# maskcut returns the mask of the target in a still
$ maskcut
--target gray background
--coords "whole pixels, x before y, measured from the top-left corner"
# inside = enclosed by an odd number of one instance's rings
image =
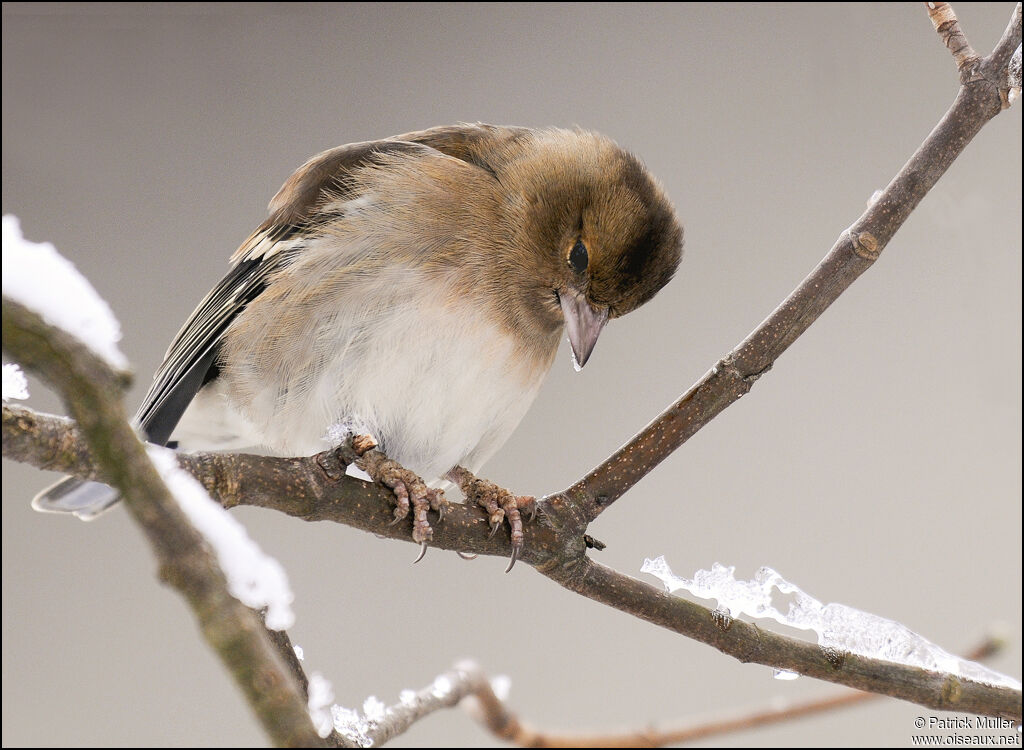
[[[141,6],[3,5],[3,211],[20,215],[28,238],[53,241],[108,299],[124,328],[123,349],[138,370],[133,407],[181,321],[226,268],[226,258],[264,216],[265,203],[294,168],[325,147],[458,121],[593,127],[638,153],[665,185],[687,227],[687,253],[679,276],[649,305],[608,327],[584,373],[576,374],[562,351],[537,403],[484,474],[518,491],[541,494],[563,488],[625,441],[729,350],[797,284],[925,137],[957,92],[955,68],[919,4],[799,6]],[[590,531],[609,545],[598,559],[636,576],[645,556],[664,554],[681,575],[721,560],[746,578],[767,563],[823,601],[840,601],[899,621],[952,651],[967,648],[996,621],[1008,622],[1009,649],[994,666],[1021,676],[1021,119],[1019,106],[990,124],[920,206],[877,263],[781,360],[755,388],[601,517]],[[832,693],[836,687],[806,679],[792,682],[564,591],[523,565],[505,577],[503,560],[464,561],[435,549],[413,568],[414,548],[339,526],[303,524],[275,513],[239,510],[252,535],[287,567],[297,598],[293,639],[305,648],[307,666],[332,680],[338,703],[356,708],[369,693],[393,703],[402,688],[421,687],[460,657],[477,657],[487,670],[512,676],[512,707],[540,726],[587,729],[635,726]],[[31,512],[28,497],[54,476],[3,462],[3,744],[262,744],[264,737],[177,596],[156,582],[152,555],[122,509],[91,524]],[[713,741],[760,745],[906,744],[923,709],[892,700]],[[424,720],[398,744],[487,744],[490,738],[462,713],[450,712]],[[958,6],[971,42],[986,54],[1004,29],[1012,4]],[[60,405],[36,382],[30,404],[51,411]]]

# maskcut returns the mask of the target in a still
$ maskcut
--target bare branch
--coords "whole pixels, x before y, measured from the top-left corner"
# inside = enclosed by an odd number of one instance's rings
[[[66,417],[40,413],[28,407],[4,403],[3,408],[3,456],[13,460],[30,464],[41,469],[73,474],[84,479],[99,479],[92,454],[73,420]]]
[[[1009,108],[1020,94],[1021,82],[1021,60],[1022,16],[1021,3],[1018,2],[1002,37],[990,56],[982,63],[982,74],[987,80],[995,82],[999,91],[1003,109]]]
[[[747,393],[779,356],[874,262],[907,218],[983,126],[1003,109],[1005,72],[1000,76],[977,76],[961,87],[951,107],[928,137],[875,201],[849,228],[843,231],[827,255],[776,310],[680,398],[608,459],[559,495],[580,508],[583,516],[590,522],[727,407]],[[1020,41],[1020,14],[1019,7],[994,52],[979,64],[984,72],[1005,52],[1007,59]],[[953,15],[954,26],[946,26],[953,39],[963,37]],[[973,54],[965,40],[956,47],[964,55]]]
[[[762,709],[738,711],[714,720],[691,721],[679,726],[660,729],[650,727],[634,730],[601,733],[555,732],[538,729],[520,720],[493,691],[488,681],[482,677],[477,682],[476,705],[469,708],[471,714],[498,738],[523,747],[660,747],[671,744],[682,744],[718,735],[758,728],[857,705],[878,698],[876,694],[854,691],[847,691],[834,695]],[[1000,650],[1002,644],[997,638],[989,638],[964,658],[976,660],[990,656]]]
[[[969,43],[950,4],[945,2],[925,2],[929,16],[935,29],[940,35],[945,45],[952,54],[963,82],[967,82],[980,62],[980,58]]]
[[[309,521],[333,521],[395,540],[411,541],[407,527],[393,524],[391,496],[387,489],[345,475],[345,466],[334,451],[328,451],[312,457],[286,458],[240,454],[203,453],[177,454],[179,465],[198,479],[214,498],[227,508],[242,505],[267,508]],[[37,412],[27,407],[3,404],[3,455],[11,459],[89,479],[106,479],[100,467],[92,463],[91,453],[81,442],[75,423],[65,418]],[[453,503],[443,522],[436,524],[430,546],[462,552],[507,557],[510,552],[508,535],[497,534],[489,538],[486,516],[474,507]],[[538,522],[529,526],[530,543],[522,559],[533,565],[543,564],[560,553],[563,543],[553,530]],[[580,551],[585,547],[581,536],[578,540]]]
[[[1007,26],[992,53],[982,62],[982,70],[985,77],[991,80],[999,78],[1005,70],[1012,56],[1021,45],[1022,39],[1022,12],[1021,3],[1017,2]]]

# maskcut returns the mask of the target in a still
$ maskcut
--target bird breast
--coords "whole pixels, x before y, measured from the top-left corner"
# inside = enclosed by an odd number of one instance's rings
[[[220,375],[195,401],[196,411],[206,411],[206,422],[248,426],[248,433],[271,451],[284,455],[308,455],[331,447],[341,424],[364,425],[392,458],[431,482],[458,463],[474,471],[498,449],[525,414],[552,362],[558,343],[558,332],[548,341],[519,342],[453,291],[454,285],[421,269],[392,264],[362,271],[357,263],[340,273],[335,283],[317,287],[334,290],[325,298],[273,283],[242,312],[223,337]],[[182,429],[191,429],[197,415],[186,413]]]

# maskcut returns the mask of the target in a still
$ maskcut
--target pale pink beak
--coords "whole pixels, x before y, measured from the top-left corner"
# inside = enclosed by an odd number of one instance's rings
[[[596,344],[598,338],[608,319],[609,313],[608,308],[596,308],[590,304],[584,295],[568,290],[559,290],[559,298],[573,355],[575,368],[579,370],[586,364]]]

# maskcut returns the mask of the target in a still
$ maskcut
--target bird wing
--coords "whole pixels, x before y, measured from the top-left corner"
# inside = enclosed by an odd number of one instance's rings
[[[191,401],[200,389],[219,375],[218,357],[221,337],[242,310],[265,290],[270,278],[302,249],[303,240],[317,219],[317,212],[323,203],[337,200],[339,196],[356,197],[353,176],[357,169],[383,154],[437,155],[438,150],[423,143],[396,139],[351,144],[326,151],[312,158],[288,179],[269,204],[270,215],[232,256],[230,270],[202,300],[173,340],[136,415],[136,420],[150,442],[165,444]]]
[[[225,276],[203,299],[178,333],[165,355],[165,359],[154,376],[154,380],[136,415],[136,420],[150,441],[161,445],[166,443],[185,410],[199,389],[218,375],[216,360],[221,335],[242,309],[263,291],[270,273],[278,267],[281,256],[267,258],[251,257],[235,264]]]

